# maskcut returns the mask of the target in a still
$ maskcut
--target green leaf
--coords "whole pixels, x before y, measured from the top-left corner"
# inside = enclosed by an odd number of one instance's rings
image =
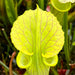
[[[14,22],[11,32],[11,38],[13,43],[18,50],[21,51],[26,54],[31,55],[35,52],[33,51],[40,51],[43,57],[51,57],[59,53],[60,49],[61,50],[64,43],[64,31],[63,33],[62,28],[54,15],[49,12],[44,11],[38,8],[36,10],[32,10],[26,11],[23,15],[19,16],[17,20]],[[41,46],[41,50],[40,48]]]
[[[69,3],[62,3],[58,1],[60,0],[51,0],[51,3],[55,9],[59,10],[57,11],[65,12],[69,10],[70,10],[71,6],[71,5],[70,1]]]
[[[40,8],[44,10],[44,0],[38,0],[38,4]]]
[[[19,0],[17,4],[17,6],[18,8],[21,4],[23,0]]]
[[[64,16],[64,12],[61,12],[57,10],[51,5],[50,4],[51,10],[51,11],[57,19],[62,26],[63,26],[63,25],[64,21],[63,23]]]
[[[75,41],[71,44],[74,46],[75,46]]]
[[[31,65],[32,61],[31,57],[30,56],[23,54],[25,53],[19,52],[16,59],[17,65],[21,68],[27,68]]]
[[[56,71],[54,68],[51,68],[51,69],[53,73],[53,75],[58,75],[57,69]]]
[[[0,0],[0,16],[4,16],[5,15],[4,12],[5,12],[4,7],[4,0]]]
[[[13,24],[13,23],[16,19],[17,17],[15,11],[14,4],[13,0],[5,0],[5,5],[8,18],[11,24]]]
[[[46,12],[46,11],[41,10],[40,8],[37,6],[37,9],[36,10],[27,10],[27,11],[25,11],[24,14],[18,17],[17,20],[14,22],[12,29],[11,29],[11,34],[10,35],[11,35],[11,40],[12,40],[12,42],[14,45],[19,51],[22,52],[23,54],[19,54],[17,58],[17,63],[19,67],[24,67],[25,68],[26,64],[25,63],[26,60],[24,58],[27,58],[27,57],[25,57],[27,55],[28,56],[28,60],[29,60],[29,57],[32,59],[32,64],[28,68],[26,68],[27,70],[28,75],[48,75],[49,74],[49,67],[50,67],[50,64],[52,65],[55,65],[57,62],[58,59],[57,59],[57,55],[60,51],[62,49],[64,43],[64,32],[62,31],[62,28],[57,19],[51,12]],[[19,58],[23,58],[23,59],[22,59],[23,61],[22,62],[21,61],[19,61],[20,59]],[[46,64],[43,61],[45,60],[47,64]],[[30,61],[27,62],[29,65]],[[49,64],[49,62],[51,63]],[[22,64],[24,64],[23,66]],[[49,65],[47,65],[48,63]],[[26,55],[24,56],[24,55]],[[51,62],[51,61],[53,61]],[[20,65],[21,64],[21,66]],[[19,63],[20,62],[20,63]]]

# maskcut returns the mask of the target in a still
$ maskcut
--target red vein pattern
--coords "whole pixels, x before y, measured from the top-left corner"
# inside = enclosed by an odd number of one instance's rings
[[[39,75],[39,71],[40,71],[40,75],[46,75],[48,73],[49,69],[46,65],[44,65],[43,61],[43,57],[48,58],[52,57],[57,54],[58,54],[60,50],[61,50],[64,43],[64,34],[62,30],[62,28],[54,15],[49,12],[44,11],[40,9],[35,9],[37,10],[32,10],[26,11],[23,15],[19,16],[17,20],[15,21],[11,30],[11,38],[13,43],[17,49],[27,55],[30,55],[33,51],[33,55],[32,57],[33,59],[36,58],[35,61],[36,59],[36,63],[35,65],[34,61],[32,62],[33,64],[27,69],[30,74],[31,72],[31,75]],[[31,67],[35,67],[36,66],[36,69]],[[38,65],[39,63],[39,67]],[[38,71],[37,69],[38,67]],[[27,58],[26,59],[27,61]]]
[[[13,31],[17,33],[18,34],[13,33],[15,34],[14,36],[15,38],[15,35],[17,36],[16,37],[14,41],[17,40],[17,42],[22,41],[22,44],[21,45],[26,47],[27,49],[27,51],[32,52],[33,50],[33,46],[34,44],[38,45],[35,43],[33,43],[34,39],[37,41],[37,39],[33,37],[33,35],[40,34],[40,36],[35,36],[38,37],[40,38],[40,44],[39,42],[40,46],[40,51],[43,53],[49,51],[48,48],[47,44],[48,45],[50,45],[49,48],[51,47],[52,48],[56,46],[56,49],[55,50],[51,49],[54,51],[56,50],[59,44],[59,42],[61,42],[61,40],[60,40],[62,37],[62,42],[64,39],[63,35],[61,38],[59,37],[64,34],[63,33],[63,32],[61,28],[61,27],[58,22],[56,18],[49,12],[47,12],[40,10],[40,12],[37,12],[37,10],[33,11],[29,10],[31,11],[27,11],[17,19],[17,21],[13,24],[15,24],[14,28],[15,26],[15,31]],[[37,25],[40,25],[38,26],[40,29],[37,29]],[[55,42],[52,46],[51,42]],[[63,45],[64,44],[61,44],[61,48]],[[55,53],[56,54],[58,53],[58,51],[60,51],[59,49],[57,52],[57,53]],[[19,41],[18,39],[17,35],[18,37],[19,35]],[[39,32],[37,34],[36,31],[37,31]],[[18,29],[20,30],[16,30],[16,28]],[[39,16],[37,16],[38,13]],[[51,54],[55,54],[54,53],[52,53]],[[38,47],[37,45],[36,48]],[[21,46],[20,48],[22,49]],[[37,30],[41,30],[39,31]],[[41,23],[38,23],[39,22]],[[20,36],[21,35],[23,36]],[[55,41],[52,41],[53,40]]]

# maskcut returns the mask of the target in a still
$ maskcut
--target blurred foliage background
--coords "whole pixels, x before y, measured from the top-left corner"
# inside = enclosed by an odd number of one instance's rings
[[[8,75],[9,70],[10,60],[12,56],[12,54],[15,50],[16,52],[16,56],[18,52],[15,48],[11,42],[10,37],[11,27],[13,26],[13,22],[16,20],[19,15],[23,14],[25,10],[33,9],[34,10],[36,8],[36,4],[39,4],[40,8],[43,8],[41,9],[46,10],[47,6],[49,6],[53,8],[51,9],[50,7],[50,10],[57,18],[62,26],[63,26],[63,22],[64,14],[65,13],[57,11],[50,3],[50,0],[0,0],[0,75]],[[63,47],[63,49],[59,54],[59,61],[56,67],[51,67],[50,71],[50,75],[65,75],[65,72],[67,73],[66,75],[75,75],[75,3],[73,3],[71,8],[68,13],[68,31],[67,29],[68,35],[67,34],[68,40],[67,39],[68,46],[68,51],[66,55],[64,49]],[[13,70],[16,71],[12,74],[17,75],[15,74],[22,75],[25,71],[24,69],[20,69],[17,67],[15,57],[12,62],[13,63],[12,67],[13,65]],[[69,56],[68,60],[67,58],[66,60],[66,56]],[[64,26],[63,29],[64,31]],[[61,18],[60,16],[61,14]]]

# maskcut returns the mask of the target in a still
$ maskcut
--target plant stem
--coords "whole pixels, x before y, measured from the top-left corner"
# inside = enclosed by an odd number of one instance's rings
[[[68,22],[73,22],[75,19],[75,11],[71,13],[70,13],[68,17]]]
[[[23,0],[19,0],[18,4],[17,2],[17,6],[18,8],[21,4]]]
[[[2,59],[4,64],[6,65],[6,59],[4,59],[4,55],[2,53]],[[8,75],[8,70],[5,68],[4,67],[5,74]]]
[[[27,9],[32,9],[32,0],[28,0],[27,3]]]
[[[39,7],[44,10],[44,0],[38,0]]]
[[[15,14],[17,19],[18,15],[17,12],[18,14],[17,7],[18,9],[17,5],[17,1],[15,1]]]
[[[68,12],[65,12],[64,15],[64,22],[63,27],[65,39],[64,47],[64,51],[67,63],[67,69],[69,64],[70,58],[68,46]]]
[[[71,44],[71,39],[72,33],[71,35],[72,27],[72,23],[70,23],[70,28],[69,39],[69,51],[71,52],[72,45]]]
[[[0,60],[0,64],[4,67],[9,71],[9,68],[1,61]],[[18,75],[14,72],[13,70],[13,74],[16,75]]]
[[[5,37],[5,38],[12,49],[15,51],[15,49],[12,45],[9,39],[8,38],[8,37],[3,27],[2,29],[3,33]]]
[[[44,9],[46,9],[47,8],[48,2],[50,0],[45,0],[44,4],[45,2]]]
[[[53,68],[50,69],[53,71],[54,75],[58,75],[57,71]]]
[[[12,70],[12,62],[16,54],[16,52],[13,52],[10,62],[9,67],[9,75],[13,75]]]
[[[73,43],[75,40],[75,29],[74,27],[73,38]]]

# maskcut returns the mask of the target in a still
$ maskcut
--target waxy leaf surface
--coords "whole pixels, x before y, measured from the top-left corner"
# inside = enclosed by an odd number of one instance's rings
[[[58,0],[62,3],[66,3],[69,2],[74,3],[75,1],[75,0]]]
[[[36,10],[32,10],[26,11],[23,15],[19,16],[17,20],[14,22],[11,32],[11,38],[13,43],[18,50],[23,52],[24,53],[28,55],[33,55],[35,51],[37,51],[41,52],[41,54],[45,57],[51,57],[59,53],[60,49],[61,50],[64,43],[64,36],[63,36],[64,34],[62,30],[62,28],[54,15],[49,12],[44,11],[38,8]]]
[[[32,61],[31,57],[27,55],[23,54],[25,53],[19,52],[16,59],[17,63],[18,66],[22,68],[27,68],[31,65]]]
[[[16,21],[15,21],[11,30],[11,38],[12,42],[16,48],[20,51],[17,56],[17,63],[20,68],[26,68],[28,73],[28,75],[48,75],[49,71],[49,67],[51,66],[55,66],[56,65],[58,60],[58,56],[57,55],[62,48],[64,43],[64,31],[63,33],[62,28],[61,26],[57,20],[57,18],[50,12],[45,11],[41,10],[37,5],[37,9],[35,10],[31,10],[25,11],[23,15],[19,16]]]
[[[51,0],[51,3],[55,9],[62,12],[66,12],[66,11],[70,10],[71,6],[71,5],[70,1],[69,3],[62,3],[58,0]]]

